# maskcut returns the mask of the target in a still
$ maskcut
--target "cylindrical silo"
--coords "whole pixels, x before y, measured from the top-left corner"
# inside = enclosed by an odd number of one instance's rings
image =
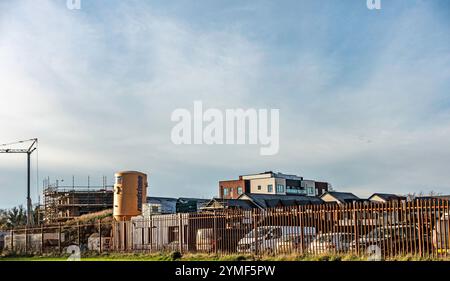
[[[147,174],[135,171],[123,171],[115,173],[114,196],[114,204],[113,215],[116,221],[127,221],[131,219],[131,217],[141,215],[142,211],[142,205],[146,202],[148,182],[147,181]]]

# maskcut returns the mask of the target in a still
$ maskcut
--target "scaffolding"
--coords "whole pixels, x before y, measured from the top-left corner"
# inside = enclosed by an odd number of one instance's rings
[[[43,191],[44,215],[44,222],[47,223],[63,222],[87,214],[113,208],[113,186],[106,185],[104,180],[103,186],[90,186],[89,184],[86,186],[60,186],[58,183],[54,184],[46,184]]]

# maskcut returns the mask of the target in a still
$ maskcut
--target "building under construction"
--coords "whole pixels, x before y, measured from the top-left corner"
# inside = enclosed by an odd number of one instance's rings
[[[44,211],[44,222],[47,223],[62,222],[87,214],[111,208],[113,207],[113,186],[108,186],[104,183],[103,186],[60,186],[57,184],[47,184],[44,189],[43,195]]]

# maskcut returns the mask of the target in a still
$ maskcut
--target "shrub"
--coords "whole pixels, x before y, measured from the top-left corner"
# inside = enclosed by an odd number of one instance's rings
[[[182,256],[181,252],[177,251],[173,252],[172,252],[171,256],[172,260],[177,260],[182,258]]]

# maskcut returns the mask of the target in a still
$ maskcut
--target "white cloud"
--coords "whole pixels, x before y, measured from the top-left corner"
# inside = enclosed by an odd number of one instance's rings
[[[144,4],[129,7],[124,2],[117,7],[102,11],[100,18],[92,17],[93,11],[69,11],[63,4],[50,1],[24,1],[6,5],[0,9],[0,98],[4,110],[0,111],[1,142],[34,137],[40,137],[41,175],[60,176],[106,174],[111,176],[115,170],[131,168],[150,172],[150,194],[173,196],[191,196],[208,197],[216,194],[217,180],[251,172],[271,169],[301,174],[306,177],[328,180],[338,188],[348,189],[360,194],[375,191],[393,191],[404,192],[429,186],[444,192],[450,185],[450,179],[442,168],[449,165],[449,115],[435,107],[447,100],[450,71],[450,58],[448,54],[448,29],[440,24],[426,6],[400,15],[380,39],[385,46],[362,63],[368,71],[361,81],[352,81],[343,57],[321,50],[320,42],[327,47],[337,40],[327,29],[313,31],[317,49],[289,50],[296,54],[293,60],[279,64],[272,61],[279,50],[247,35],[238,28],[203,29],[172,17],[159,14]],[[171,112],[178,107],[193,107],[193,101],[200,98],[207,107],[223,108],[246,107],[280,107],[281,127],[280,154],[274,157],[260,157],[258,146],[175,146],[170,142]],[[15,172],[22,168],[20,160],[0,159],[0,177],[10,185],[20,183],[4,170],[13,163]],[[0,187],[0,204],[12,204],[21,198],[20,190],[12,193]],[[307,27],[317,26],[302,21],[300,32],[311,32]],[[415,30],[407,28],[412,21],[421,23]],[[327,21],[319,26],[333,23]]]

